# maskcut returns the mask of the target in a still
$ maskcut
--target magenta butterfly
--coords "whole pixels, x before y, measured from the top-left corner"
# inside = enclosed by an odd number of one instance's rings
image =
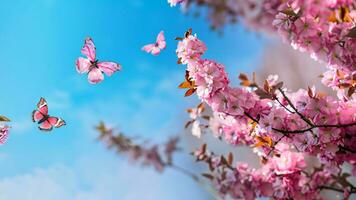
[[[45,99],[41,97],[37,105],[37,109],[32,112],[32,118],[33,122],[37,122],[39,125],[39,129],[43,131],[51,131],[53,128],[54,127],[58,128],[62,126],[66,125],[65,121],[60,118],[56,117],[51,117],[53,116],[48,115],[48,107],[47,103]]]
[[[89,37],[84,40],[85,41],[84,45],[81,50],[81,53],[87,57],[88,58],[79,57],[76,61],[76,68],[79,73],[88,73],[88,79],[89,83],[94,84],[98,83],[104,80],[104,76],[103,74],[104,72],[107,76],[111,76],[115,71],[121,70],[121,65],[114,62],[99,62],[96,58],[96,48],[94,44],[92,39]]]
[[[156,39],[156,43],[152,44],[148,44],[142,47],[142,50],[148,52],[146,53],[151,53],[153,55],[158,55],[161,51],[162,50],[166,48],[166,43],[164,33],[162,30],[158,35]]]

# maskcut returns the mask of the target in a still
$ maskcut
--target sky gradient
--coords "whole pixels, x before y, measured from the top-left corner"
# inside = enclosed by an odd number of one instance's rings
[[[223,36],[209,30],[209,25],[204,17],[196,18],[182,13],[179,8],[170,8],[166,0],[102,0],[60,0],[20,0],[16,1],[4,0],[0,7],[0,41],[1,77],[0,82],[2,86],[0,109],[2,114],[10,118],[12,127],[8,143],[0,148],[0,161],[2,169],[0,173],[0,199],[66,199],[70,200],[91,199],[100,199],[104,200],[119,199],[127,200],[136,199],[210,199],[208,195],[190,179],[168,170],[162,176],[150,169],[144,169],[127,164],[126,159],[116,156],[96,140],[97,134],[93,128],[99,121],[104,120],[130,135],[137,135],[157,141],[164,141],[168,136],[181,133],[186,115],[184,110],[188,107],[194,106],[195,97],[182,98],[184,92],[176,87],[184,79],[184,67],[177,65],[175,51],[177,43],[174,38],[183,34],[190,26],[208,46],[208,51],[205,56],[226,64],[231,79],[236,79],[238,72],[245,71],[252,71],[262,50],[264,41],[255,34],[247,32],[244,28],[237,26],[225,28]],[[124,69],[97,85],[92,85],[87,82],[86,75],[81,75],[76,72],[74,63],[76,58],[81,56],[80,51],[86,36],[91,36],[96,44],[98,59],[119,62]],[[31,113],[40,97],[46,98],[49,105],[49,114],[66,119],[67,126],[48,133],[40,132],[37,127],[31,120]],[[157,34],[162,30],[166,32],[167,48],[157,57],[145,53],[140,50],[143,45],[154,41]],[[180,159],[182,165],[189,161]]]

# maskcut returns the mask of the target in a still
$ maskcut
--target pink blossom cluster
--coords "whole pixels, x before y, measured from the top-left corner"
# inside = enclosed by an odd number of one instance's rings
[[[168,0],[168,2],[170,5],[171,6],[176,6],[176,5],[181,3],[185,1],[186,0]]]
[[[10,127],[6,125],[1,125],[0,128],[0,145],[1,145],[5,144],[8,137],[9,131],[9,129]]]
[[[291,199],[302,200],[321,199],[320,190],[331,190],[343,193],[346,200],[351,194],[356,192],[354,187],[351,183],[347,181],[348,173],[343,173],[337,178],[322,166],[313,168],[308,170],[305,158],[302,153],[290,151],[289,145],[279,143],[277,148],[280,153],[279,157],[274,157],[268,160],[261,168],[257,169],[249,167],[247,163],[239,163],[234,165],[230,156],[226,158],[223,156],[217,156],[209,152],[204,145],[194,153],[198,161],[207,163],[211,172],[203,174],[208,180],[209,178],[221,197],[229,197],[233,199],[241,199],[252,200],[261,197],[268,197],[274,199]],[[341,188],[338,181],[344,182]],[[340,188],[333,187],[330,185],[338,185]]]
[[[209,11],[209,18],[214,28],[222,27],[227,23],[242,20],[247,26],[257,30],[264,30],[268,32],[277,31],[285,41],[289,42],[296,49],[310,53],[313,58],[319,61],[327,63],[328,71],[324,73],[322,82],[327,86],[332,88],[338,91],[338,96],[342,99],[348,99],[356,92],[356,51],[354,47],[356,46],[356,2],[352,0],[327,0],[323,1],[313,0],[289,0],[285,1],[277,0],[232,0],[224,1],[202,0],[186,0],[186,5],[195,4],[199,6],[207,7]]]
[[[317,0],[290,0],[283,4],[278,8],[279,12],[273,22],[274,26],[278,29],[279,34],[287,41],[291,43],[293,47],[301,51],[305,51],[310,53],[312,57],[319,61],[326,62],[330,71],[325,73],[323,82],[327,85],[336,89],[352,88],[349,97],[355,90],[353,88],[356,84],[356,51],[354,47],[356,46],[356,2],[351,0],[315,1]]]
[[[220,116],[219,128],[227,142],[231,144],[245,144],[252,145],[265,164],[263,170],[269,169],[273,175],[272,183],[281,183],[273,191],[274,197],[280,191],[281,199],[295,195],[291,187],[300,181],[307,178],[299,173],[295,176],[289,176],[297,170],[299,172],[306,167],[304,160],[304,155],[316,156],[323,165],[327,173],[336,174],[340,172],[342,164],[349,163],[355,167],[356,135],[356,101],[352,100],[347,101],[337,100],[329,96],[316,92],[314,88],[302,89],[294,93],[282,88],[282,83],[278,83],[277,76],[271,76],[265,81],[263,86],[259,86],[255,81],[251,82],[244,76],[239,76],[244,82],[245,87],[231,87],[224,66],[214,61],[202,58],[206,50],[205,44],[188,31],[178,44],[177,53],[179,61],[187,66],[188,78],[194,84],[197,95],[202,101],[210,106],[215,116]],[[300,188],[297,192],[304,195],[311,195],[315,192],[315,188],[302,192],[306,189]],[[278,146],[283,143],[289,145],[282,147]],[[251,184],[251,178],[247,178],[250,182],[245,184]]]
[[[5,116],[1,115],[0,116],[0,145],[1,145],[5,144],[8,138],[10,126],[9,126],[5,123],[10,122],[10,119]]]
[[[347,133],[351,133],[352,138],[356,130],[356,126],[352,124],[356,122],[355,110],[356,104],[354,101],[340,101],[328,96],[319,95],[311,89],[308,91],[302,89],[295,93],[289,93],[280,88],[278,92],[273,93],[274,97],[270,99],[262,99],[257,92],[245,87],[241,88],[233,88],[229,86],[229,81],[223,65],[217,63],[200,57],[206,50],[205,46],[196,36],[191,34],[178,43],[177,54],[182,63],[187,65],[187,69],[190,79],[194,81],[198,97],[212,108],[213,112],[219,113],[224,123],[224,132],[228,135],[227,131],[235,134],[242,134],[236,140],[243,138],[250,134],[252,126],[249,120],[259,118],[259,124],[258,128],[254,130],[259,134],[270,136],[274,140],[288,134],[284,139],[298,139],[307,135],[305,133],[312,134],[320,139],[317,144],[310,144],[308,148],[300,148],[303,149],[309,149],[313,146],[323,147],[326,144],[342,145]],[[269,87],[273,87],[276,81],[269,81]],[[249,143],[253,142],[253,138],[249,138],[243,142]],[[290,103],[286,101],[288,95],[290,99]],[[308,139],[308,143],[314,141]],[[188,49],[194,46],[193,50]],[[330,132],[334,133],[332,135],[328,134]],[[203,48],[194,48],[196,47],[205,47]],[[351,126],[342,126],[349,124]]]
[[[108,128],[104,123],[100,123],[96,128],[100,133],[99,139],[106,143],[109,148],[114,148],[118,153],[125,154],[129,157],[131,161],[140,163],[144,166],[150,166],[154,167],[157,171],[161,172],[167,167],[171,167],[173,159],[173,154],[179,150],[178,146],[177,146],[179,139],[176,137],[169,139],[166,144],[156,145],[140,144],[136,141],[135,141],[121,133],[116,134],[114,129]]]

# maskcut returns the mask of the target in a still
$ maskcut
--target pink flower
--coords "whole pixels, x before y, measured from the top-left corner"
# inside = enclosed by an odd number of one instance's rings
[[[187,65],[189,76],[195,83],[198,98],[212,108],[213,115],[218,117],[219,121],[209,124],[210,128],[228,143],[233,145],[242,144],[255,145],[255,136],[260,135],[270,138],[273,142],[267,147],[263,147],[256,150],[258,155],[263,157],[265,165],[257,172],[252,169],[241,166],[227,175],[226,179],[214,179],[214,183],[222,195],[227,195],[233,198],[255,199],[260,196],[271,196],[277,199],[283,199],[295,197],[297,199],[315,199],[319,198],[320,183],[316,181],[315,186],[307,186],[303,184],[313,179],[299,172],[306,168],[306,163],[304,159],[306,155],[316,156],[326,167],[328,172],[334,174],[344,162],[355,164],[354,159],[342,147],[355,149],[355,141],[356,126],[350,126],[343,128],[331,126],[339,124],[356,122],[355,112],[356,106],[355,102],[345,99],[339,100],[320,94],[313,88],[307,91],[303,90],[293,93],[286,90],[276,91],[276,95],[282,104],[272,98],[268,99],[260,99],[259,94],[252,89],[233,87],[229,85],[229,81],[224,66],[214,61],[202,58],[205,48],[195,48],[206,46],[194,36],[183,39],[178,45],[177,53],[182,62]],[[298,48],[304,48],[309,51],[314,42],[309,29],[312,25],[303,27],[299,35],[295,32],[293,38],[304,34],[303,42],[311,40],[310,44],[303,46],[296,42]],[[341,79],[350,76],[341,74],[334,70],[327,79],[337,87]],[[201,160],[207,161],[211,157],[201,152],[194,152]],[[277,84],[277,76],[270,76],[267,80],[270,86]],[[201,132],[199,124],[195,123],[193,127],[197,136],[200,136]],[[288,23],[295,23],[293,17],[287,16]],[[309,12],[318,13],[318,9],[310,8]],[[314,23],[310,18],[302,23]],[[301,152],[292,152],[290,146]],[[188,42],[198,43],[194,45],[187,45]],[[296,2],[292,7],[301,6]],[[192,119],[196,118],[198,114],[193,114]],[[316,43],[321,41],[316,37]],[[292,103],[286,100],[288,96]],[[318,127],[328,125],[330,127]],[[220,166],[214,162],[216,167]],[[259,176],[260,172],[264,177]]]
[[[298,151],[307,152],[311,152],[313,149],[313,147],[317,146],[318,140],[317,136],[316,136],[309,132],[307,132],[303,134],[297,134],[292,137],[293,143]]]
[[[199,118],[200,116],[201,118],[202,113],[204,110],[204,106],[197,106],[199,107],[188,109],[188,112],[191,119],[195,120]]]
[[[277,75],[269,75],[266,80],[267,80],[267,81],[269,85],[269,86],[273,86],[277,84],[278,82],[278,80],[279,76]]]
[[[9,128],[11,127],[5,125],[5,126],[0,127],[0,145],[2,145],[6,143],[8,136],[9,132]]]
[[[157,171],[162,172],[164,168],[164,163],[162,161],[160,156],[158,152],[158,146],[153,146],[153,147],[145,151],[144,152],[143,159],[143,163],[146,165],[150,165],[154,166],[154,167]]]
[[[185,1],[187,0],[168,0],[168,4],[169,3],[171,7],[176,6],[176,5]]]
[[[273,163],[271,164],[277,175],[282,175],[295,173],[300,171],[306,167],[306,162],[305,162],[303,154],[299,153],[297,153],[285,150],[286,151],[281,151],[281,153],[280,157],[274,157],[271,162]]]
[[[269,114],[269,115],[261,119],[261,123],[262,127],[272,128],[276,128],[280,129],[284,127],[285,125],[285,121],[287,114],[284,108],[274,108]]]
[[[202,54],[206,51],[206,47],[204,43],[200,41],[197,37],[193,35],[189,35],[188,37],[178,43],[178,47],[176,51],[178,57],[183,64],[193,63],[199,59]]]
[[[197,120],[196,119],[193,123],[192,128],[192,135],[198,138],[200,138],[202,134],[202,131],[200,126],[200,122]]]
[[[299,37],[315,36],[317,32],[317,28],[315,24],[315,19],[311,17],[301,17],[294,22],[296,30],[295,30],[299,35]]]
[[[195,75],[196,76],[192,77],[195,82],[197,86],[197,92],[198,96],[204,99],[207,98],[211,97],[216,91],[225,87],[228,83],[227,75],[226,74],[223,69],[223,66],[213,61],[207,60],[200,60],[200,61],[193,64],[198,66],[199,70]]]
[[[209,123],[209,127],[211,131],[215,137],[221,137],[222,133],[222,126],[220,118],[217,113],[213,113],[215,114],[211,117],[210,116]]]

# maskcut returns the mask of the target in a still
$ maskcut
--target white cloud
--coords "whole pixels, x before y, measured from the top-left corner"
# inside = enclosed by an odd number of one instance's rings
[[[29,114],[28,117],[17,121],[11,122],[11,130],[10,134],[14,133],[15,134],[22,134],[24,133],[35,126],[37,125],[33,125],[33,123]]]
[[[109,152],[101,152],[99,156],[97,147],[89,146],[93,143],[87,143],[88,137],[91,142],[98,135],[93,128],[100,119],[121,126],[130,134],[142,134],[144,138],[149,138],[154,134],[164,140],[169,134],[177,134],[169,131],[180,131],[176,126],[181,127],[182,124],[175,115],[180,111],[175,103],[179,102],[176,87],[176,81],[182,79],[184,74],[175,74],[170,77],[159,81],[152,87],[147,81],[136,82],[132,87],[141,90],[152,89],[152,94],[147,95],[136,92],[128,93],[126,99],[122,98],[122,94],[114,94],[108,98],[99,98],[85,102],[77,107],[70,94],[64,91],[55,91],[46,98],[50,108],[50,113],[55,114],[59,113],[63,114],[68,123],[68,131],[79,132],[85,138],[74,141],[78,143],[78,150],[73,148],[73,152],[91,156],[76,155],[73,166],[63,165],[53,165],[49,167],[32,169],[31,171],[0,179],[0,199],[23,200],[58,200],[118,200],[132,200],[141,199],[148,200],[171,199],[208,199],[195,183],[183,175],[168,171],[161,175],[157,173],[152,169],[143,170],[136,166],[128,165],[126,160],[121,162]],[[13,125],[17,132],[23,132],[34,127],[29,116],[28,120],[24,119]],[[165,119],[164,123],[157,123],[160,119]],[[79,149],[90,149],[90,152],[85,152]],[[65,116],[68,111],[73,114]],[[166,98],[159,96],[164,94]]]
[[[190,196],[194,199],[206,199],[195,183],[182,175],[167,171],[161,175],[151,169],[143,170],[137,166],[135,167],[124,162],[120,165],[120,161],[110,156],[91,155],[83,157],[77,161],[74,167],[59,165],[53,166],[45,169],[41,168],[35,169],[32,172],[5,178],[0,181],[0,199],[23,200],[99,200],[132,200],[143,199],[147,200],[170,199],[183,199]]]
[[[75,176],[73,172],[66,168],[62,166],[57,166],[46,170],[40,169],[35,169],[32,173],[14,176],[15,177],[5,178],[0,181],[0,190],[2,191],[0,194],[0,199],[27,200],[46,200],[50,199],[53,200],[57,200],[70,199],[71,193],[74,191],[76,183],[75,182]]]
[[[70,108],[72,105],[70,94],[68,92],[60,90],[56,90],[47,97],[49,98],[46,98],[47,102],[49,105],[50,109],[59,110]]]

